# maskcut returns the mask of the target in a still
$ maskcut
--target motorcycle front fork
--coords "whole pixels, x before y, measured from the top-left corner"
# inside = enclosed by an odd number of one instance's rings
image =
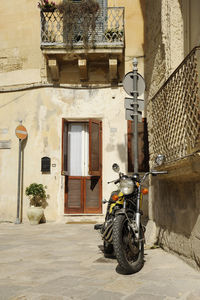
[[[138,230],[136,234],[136,238],[139,239],[140,237],[140,221],[141,217],[140,208],[140,197],[141,191],[141,187],[139,184],[137,196],[136,212],[136,223]]]
[[[139,241],[140,239],[140,224],[141,220],[140,205],[140,197],[141,191],[141,187],[139,184],[137,196],[136,207],[135,220],[132,221],[134,222],[130,222],[129,218],[130,225],[132,229],[133,230],[137,240]],[[126,212],[126,201],[124,201],[123,207],[125,210]]]

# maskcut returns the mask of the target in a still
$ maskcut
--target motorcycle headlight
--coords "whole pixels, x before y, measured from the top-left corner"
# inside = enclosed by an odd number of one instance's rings
[[[133,181],[129,178],[121,178],[120,183],[120,190],[124,195],[128,195],[132,193],[133,193],[134,187],[134,185]]]

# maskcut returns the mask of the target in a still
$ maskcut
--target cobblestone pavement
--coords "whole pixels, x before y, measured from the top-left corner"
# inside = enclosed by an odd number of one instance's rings
[[[59,300],[70,299],[105,300],[110,299],[116,300],[120,299],[129,300],[133,299],[138,300],[169,300],[174,299],[195,300],[200,299],[200,272],[197,272],[178,258],[159,249],[149,250],[145,250],[145,264],[143,268],[139,273],[131,275],[126,275],[120,274],[116,259],[105,258],[101,250],[102,241],[98,232],[94,231],[92,224],[67,224],[49,223],[38,225],[21,224],[17,225],[9,223],[0,223],[0,300]]]

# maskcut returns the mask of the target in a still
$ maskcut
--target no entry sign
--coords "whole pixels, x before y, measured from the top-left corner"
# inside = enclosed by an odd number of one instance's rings
[[[22,125],[21,125],[17,126],[17,127],[15,131],[17,137],[22,140],[27,138],[28,133],[27,132],[26,128]]]

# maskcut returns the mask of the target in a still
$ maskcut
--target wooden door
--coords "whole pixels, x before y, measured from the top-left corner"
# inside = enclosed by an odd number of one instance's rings
[[[63,147],[62,160],[62,173],[65,177],[65,197],[64,212],[67,214],[98,213],[102,213],[102,202],[101,204],[102,196],[102,138],[101,121],[95,120],[90,120],[87,123],[89,127],[88,133],[89,137],[88,141],[89,145],[88,153],[89,157],[88,162],[89,166],[87,176],[70,176],[70,163],[68,158],[70,155],[69,150],[71,149],[65,145],[70,145],[69,134],[70,123],[64,120],[63,121],[63,139],[62,143]]]

